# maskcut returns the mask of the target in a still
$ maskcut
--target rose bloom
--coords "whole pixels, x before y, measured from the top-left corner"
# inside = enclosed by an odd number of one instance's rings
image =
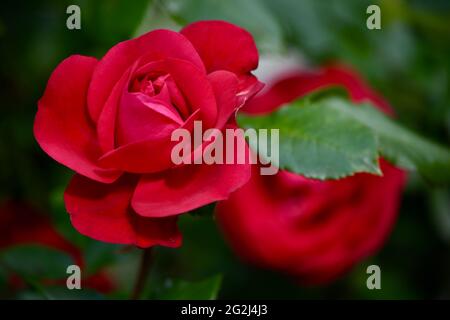
[[[376,252],[384,242],[395,222],[405,178],[405,173],[381,158],[380,165],[383,177],[362,173],[339,180],[322,181],[305,178],[299,175],[282,170],[275,176],[261,176],[257,165],[254,166],[253,174],[249,182],[230,196],[228,200],[220,202],[216,208],[216,216],[227,239],[238,255],[245,260],[260,266],[292,275],[301,283],[312,284],[322,284],[332,281],[349,269],[357,262]],[[385,113],[393,113],[388,104],[368,87],[356,74],[342,67],[331,67],[315,72],[294,72],[276,79],[268,90],[252,99],[243,110],[251,114],[268,113],[288,102],[319,89],[334,86],[344,87],[354,102],[370,101]]]
[[[214,128],[222,130],[234,126],[234,113],[263,86],[250,72],[258,65],[258,53],[252,37],[248,32],[229,23],[218,21],[205,21],[188,25],[180,33],[167,30],[155,30],[135,39],[122,42],[110,49],[101,60],[79,55],[71,56],[59,64],[50,77],[44,95],[40,100],[34,126],[34,134],[41,148],[53,158],[76,172],[65,192],[65,204],[73,225],[80,233],[101,241],[145,247],[156,245],[175,247],[181,245],[181,236],[176,225],[177,215],[213,202],[226,199],[229,194],[247,182],[251,173],[251,166],[247,164],[199,165],[174,165],[171,159],[171,150],[175,143],[170,140],[172,131],[179,128],[192,130],[194,121],[202,121],[203,129]]]
[[[0,206],[0,252],[6,250],[23,245],[36,245],[45,247],[60,251],[70,256],[73,262],[81,268],[85,265],[85,260],[80,249],[62,236],[53,226],[49,218],[27,203],[14,200],[9,200],[4,202]],[[87,276],[82,279],[82,287],[90,288],[106,294],[115,290],[115,284],[102,269],[96,273]],[[26,286],[25,282],[19,275],[6,270],[8,272],[10,289],[17,290],[21,289]],[[39,279],[45,284],[66,286],[66,279]]]

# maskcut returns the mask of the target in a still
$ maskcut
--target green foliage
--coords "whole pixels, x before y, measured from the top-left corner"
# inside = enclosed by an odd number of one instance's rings
[[[407,129],[386,116],[370,105],[366,104],[356,107],[346,101],[338,99],[328,99],[323,102],[323,108],[334,110],[341,113],[363,125],[373,130],[378,139],[380,153],[395,164],[411,170],[416,170],[426,179],[433,183],[445,184],[450,182],[450,150],[432,142]]]
[[[337,110],[325,110],[316,103],[310,103],[306,100],[301,100],[288,107],[282,108],[270,115],[259,117],[249,117],[241,116],[239,122],[244,128],[269,129],[280,129],[280,139],[279,153],[280,157],[280,167],[303,175],[307,177],[319,179],[338,179],[359,172],[367,172],[381,175],[377,159],[377,143],[375,137],[370,129],[354,121]]]
[[[3,266],[6,266],[7,270],[12,270],[20,276],[26,279],[62,279],[67,276],[66,271],[67,266],[75,263],[65,252],[39,245],[19,245],[6,250],[0,253],[0,260]]]
[[[72,290],[68,290],[67,288],[59,286],[39,286],[37,289],[35,286],[34,290],[27,290],[20,293],[17,298],[23,300],[100,300],[104,299],[104,296],[93,290],[84,288],[79,290],[76,289]]]
[[[314,101],[307,99],[301,99],[268,115],[256,117],[241,116],[239,120],[241,125],[258,129],[266,129],[280,128],[280,167],[312,178],[323,179],[334,179],[360,172],[364,172],[380,174],[377,163],[378,151],[384,156],[395,164],[421,173],[427,180],[438,183],[450,183],[450,151],[427,140],[399,125],[369,104],[365,104],[358,106],[346,100],[339,98],[327,98]]]
[[[200,281],[192,282],[181,280],[166,279],[163,286],[159,291],[157,295],[158,299],[169,300],[181,300],[185,299],[200,300],[212,300],[216,299],[219,291],[222,280],[222,275],[217,275]]]
[[[93,241],[88,244],[84,250],[84,256],[87,267],[85,271],[87,275],[91,275],[115,263],[118,259],[117,254],[123,246],[106,243],[95,241]]]
[[[321,65],[337,62],[351,66],[365,77],[396,109],[399,120],[414,129],[447,144],[450,137],[450,84],[448,77],[450,70],[450,6],[448,0],[431,1],[423,0],[359,0],[353,1],[329,0],[325,1],[307,0],[294,1],[290,0],[261,0],[270,10],[281,26],[286,45],[299,50],[310,64]],[[366,9],[371,3],[381,7],[382,26],[381,30],[368,30],[365,26],[367,16]]]

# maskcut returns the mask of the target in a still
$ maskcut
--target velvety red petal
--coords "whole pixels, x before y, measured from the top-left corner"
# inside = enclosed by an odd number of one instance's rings
[[[264,88],[265,84],[259,81],[256,77],[251,74],[244,75],[240,75],[238,78],[238,104],[240,107],[250,100],[258,93]]]
[[[106,153],[112,150],[116,147],[116,126],[118,109],[123,95],[127,90],[127,86],[133,73],[137,66],[137,62],[126,71],[114,86],[102,109],[97,121],[97,133],[99,141],[99,144],[103,152]]]
[[[238,80],[236,76],[232,73],[227,71],[216,71],[209,74],[208,78],[212,86],[216,99],[218,111],[217,121],[215,127],[220,129],[223,128],[238,107],[237,93],[238,87]]]
[[[176,217],[162,218],[145,218],[135,213],[130,204],[131,197],[136,184],[136,177],[129,175],[122,176],[119,180],[111,184],[103,184],[90,180],[79,175],[74,175],[64,195],[66,208],[70,215],[73,226],[81,233],[97,240],[111,243],[135,245],[139,247],[149,247],[155,245],[159,245],[171,247],[178,247],[181,243],[181,236],[176,225]]]
[[[173,146],[179,143],[171,141],[170,134],[166,136],[161,136],[123,145],[107,153],[99,159],[99,163],[109,167],[119,168],[124,171],[132,173],[152,173],[161,171],[172,167],[173,163],[171,159],[171,154]],[[199,119],[200,110],[198,110],[192,114],[181,127],[190,131],[192,130],[194,121]]]
[[[243,112],[254,114],[262,114],[271,112],[284,104],[299,98],[302,96],[327,87],[338,86],[345,88],[353,101],[358,102],[370,101],[383,111],[392,115],[392,110],[388,103],[378,95],[355,73],[348,68],[338,66],[334,66],[317,71],[296,72],[291,74],[283,75],[279,78],[274,80],[268,89],[248,102],[242,109]]]
[[[193,64],[189,62],[177,59],[166,59],[166,69],[189,104],[191,114],[198,109],[200,110],[200,116],[203,122],[203,127],[209,127],[213,126],[217,118],[217,106],[211,85],[205,73]]]
[[[63,61],[54,71],[49,80],[44,94],[38,103],[38,110],[34,124],[34,135],[42,149],[53,158],[73,170],[85,176],[98,181],[105,182],[114,181],[121,173],[99,166],[97,160],[101,154],[95,128],[87,116],[86,97],[93,70],[97,63],[97,59],[81,56],[71,56]]]
[[[245,30],[233,24],[223,21],[201,21],[190,24],[180,31],[189,39],[197,50],[201,57],[206,67],[208,73],[218,70],[227,70],[239,74],[245,74],[255,69],[258,65],[258,52],[255,43],[251,34]]]
[[[140,58],[145,56],[148,60],[159,60],[171,57],[188,61],[192,63],[199,69],[204,70],[204,66],[198,54],[189,41],[184,36],[179,33],[168,30],[154,30],[135,39],[122,42],[111,48],[99,62],[95,69],[92,78],[92,83],[89,89],[88,98],[89,114],[94,121],[97,121],[105,103],[109,96],[113,88],[128,68]]]
[[[243,258],[261,266],[274,269],[294,275],[303,282],[316,284],[331,281],[362,259],[374,253],[381,245],[389,233],[395,220],[404,179],[404,173],[382,161],[381,167],[385,176],[381,177],[365,174],[360,174],[341,180],[324,182],[307,179],[281,171],[275,176],[261,176],[256,165],[251,180],[228,199],[219,203],[216,208],[217,218],[228,240],[239,255]]]
[[[171,132],[183,124],[181,117],[172,110],[170,105],[163,101],[153,98],[141,93],[131,93],[127,92],[123,94],[118,115],[117,142],[119,146],[152,138],[157,139],[170,136]]]
[[[231,146],[227,147],[227,139],[223,137],[223,164],[186,164],[159,174],[147,175],[142,176],[136,188],[131,204],[139,215],[151,217],[162,217],[180,214],[214,202],[225,199],[233,192],[245,184],[251,177],[250,151],[243,136],[239,132],[231,131],[237,133],[234,137],[234,158],[232,164],[226,164],[226,156],[230,157]],[[243,152],[245,159],[238,159],[239,152]],[[237,129],[230,125],[225,129]],[[242,145],[245,150],[237,150]]]
[[[133,197],[132,204],[133,208],[141,215],[147,217],[165,217],[180,214],[220,200],[226,199],[230,193],[234,191],[246,183],[250,177],[250,165],[242,164],[215,164],[211,165],[186,165],[179,168],[173,169],[162,175],[155,176],[149,175],[143,176],[139,182]]]

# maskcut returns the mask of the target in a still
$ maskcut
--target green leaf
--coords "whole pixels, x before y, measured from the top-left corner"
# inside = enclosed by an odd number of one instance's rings
[[[449,149],[434,143],[403,127],[385,115],[369,104],[364,104],[357,106],[341,99],[329,98],[322,102],[324,106],[346,115],[349,119],[353,119],[373,130],[378,137],[380,153],[386,158],[395,164],[410,170],[416,170],[428,181],[439,184],[450,183],[450,153]]]
[[[51,248],[37,245],[19,245],[21,246],[16,246],[0,253],[0,261],[11,270],[28,279],[58,279],[67,277],[66,271],[67,267],[75,262],[65,253]]]
[[[157,293],[157,298],[166,300],[212,300],[216,299],[221,285],[222,279],[222,275],[217,275],[200,281],[194,282],[190,282],[182,280],[177,280],[167,279],[164,284],[162,289]]]
[[[269,115],[258,117],[241,116],[238,120],[243,127],[260,129],[280,128],[280,167],[312,178],[327,179],[339,178],[359,172],[380,173],[377,163],[378,152],[394,164],[412,170],[416,170],[426,179],[435,183],[448,183],[450,179],[450,151],[444,147],[438,145],[401,126],[368,103],[360,105],[356,105],[344,99],[335,97],[312,101],[308,98],[298,100]]]
[[[268,115],[258,117],[240,116],[238,122],[244,128],[267,129],[279,129],[279,142],[280,168],[295,172],[310,178],[322,179],[336,179],[351,175],[358,172],[367,172],[381,175],[377,159],[377,143],[376,138],[372,130],[352,119],[338,110],[324,110],[320,102],[310,102],[308,98],[295,102]]]
[[[75,290],[70,290],[65,287],[53,286],[47,287],[42,287],[38,290],[27,290],[19,293],[17,298],[21,300],[102,300],[106,298],[102,294],[98,293],[93,290],[84,288],[80,290],[74,289]]]

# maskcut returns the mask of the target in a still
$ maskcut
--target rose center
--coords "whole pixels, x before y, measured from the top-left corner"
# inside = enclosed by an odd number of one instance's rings
[[[130,89],[131,92],[140,92],[147,95],[151,97],[159,94],[162,90],[169,75],[168,73],[164,75],[160,75],[155,77],[150,75],[145,76],[134,80]]]

